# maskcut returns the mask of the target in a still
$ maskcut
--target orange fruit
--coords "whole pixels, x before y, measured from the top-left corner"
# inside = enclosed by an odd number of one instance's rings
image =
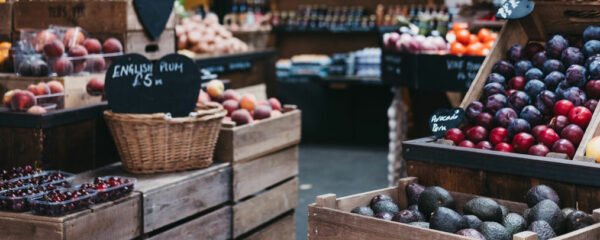
[[[465,45],[467,45],[469,44],[471,39],[471,35],[469,31],[465,29],[464,29],[456,32],[456,40],[461,43]]]
[[[481,56],[486,56],[490,53],[491,49],[489,48],[484,47],[481,52]]]
[[[466,54],[469,55],[482,55],[482,52],[483,46],[481,43],[477,42],[478,43],[474,43],[467,46],[466,50]]]
[[[485,48],[487,48],[491,49],[493,47],[494,43],[494,41],[488,41],[483,44]]]
[[[491,36],[486,40],[486,42],[489,41],[495,41],[497,39],[498,35],[497,33],[493,32],[489,35]]]
[[[481,42],[485,42],[490,38],[491,32],[489,29],[485,28],[481,28],[478,33],[477,35]]]
[[[474,34],[471,34],[470,37],[469,44],[471,44],[475,43],[480,42],[478,36]]]
[[[451,44],[450,53],[456,55],[460,55],[465,54],[467,50],[465,46],[459,42],[454,42]]]
[[[453,24],[452,29],[453,31],[458,32],[459,30],[463,30],[468,28],[468,23],[462,22],[457,22]]]
[[[11,43],[9,42],[0,42],[0,49],[10,49],[11,47]]]

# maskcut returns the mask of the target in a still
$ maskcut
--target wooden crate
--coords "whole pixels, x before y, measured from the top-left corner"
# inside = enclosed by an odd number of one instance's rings
[[[245,240],[278,240],[282,239],[289,240],[295,240],[295,234],[294,213],[293,211],[267,224],[249,235],[245,237],[239,238]]]
[[[32,1],[22,1],[14,4],[14,35],[18,35],[21,29],[46,29],[50,24],[68,26],[80,26],[92,37],[97,38],[102,41],[110,37],[115,37],[123,43],[124,53],[139,53],[152,60],[156,60],[169,53],[174,53],[176,49],[175,36],[176,14],[172,12],[161,36],[156,40],[151,39],[146,33],[133,7],[133,0],[115,0],[111,1],[95,0],[67,0],[51,1],[36,0]]]
[[[52,240],[87,239],[107,240],[118,239],[131,239],[140,235],[142,228],[142,220],[141,222],[142,209],[141,194],[134,192],[128,196],[113,202],[109,202],[93,206],[89,209],[80,211],[61,217],[49,217],[33,215],[29,213],[20,213],[0,212],[0,234],[2,234],[2,239],[13,240],[43,239]]]
[[[270,221],[295,208],[298,202],[298,178],[294,177],[248,198],[234,204],[233,208],[232,235],[234,239],[252,231]]]
[[[104,79],[105,74],[94,74],[78,76],[52,77],[30,77],[20,76],[13,74],[3,73],[5,74],[0,74],[0,94],[4,95],[4,93],[10,90],[19,89],[25,90],[31,84],[36,84],[40,82],[48,82],[54,80],[61,82],[64,87],[64,109],[73,108],[93,104],[102,103],[101,96],[92,96],[88,94],[86,88],[88,81],[94,77]]]
[[[232,124],[224,124],[221,129],[215,152],[215,160],[221,162],[236,162],[256,158],[299,143],[301,135],[301,111],[294,106],[285,106],[282,116],[254,122],[255,123],[239,126]]]
[[[401,209],[406,209],[408,204],[405,188],[409,183],[418,181],[413,177],[400,179],[397,187],[392,187],[340,198],[337,198],[335,194],[326,194],[317,197],[315,203],[309,205],[308,234],[308,240],[325,239],[360,239],[381,240],[385,239],[412,240],[430,239],[463,240],[472,239],[465,237],[440,231],[420,228],[415,226],[349,213],[354,207],[368,205],[373,197],[380,194],[386,194],[391,196]],[[600,222],[590,226],[555,238],[551,240],[577,240],[598,239],[600,235]],[[456,208],[460,213],[465,203],[478,196],[471,194],[456,192],[451,192],[456,204]],[[495,199],[499,203],[509,208],[510,212],[521,213],[528,207],[525,203]],[[526,232],[514,234],[513,239],[522,240],[530,240],[537,239],[537,236],[528,238],[536,233]],[[593,212],[596,221],[600,220],[600,208]]]
[[[73,172],[82,172],[111,163],[118,161],[119,157],[115,146],[101,113],[109,107],[105,102],[81,107],[52,111],[41,115],[7,112],[6,108],[0,107],[0,160],[0,168],[7,168],[15,166],[30,165],[47,169],[58,169]]]
[[[12,32],[13,12],[13,2],[11,1],[6,1],[8,2],[0,3],[0,41],[11,41],[10,36]]]
[[[231,223],[232,211],[230,206],[223,206],[223,207],[177,226],[166,231],[145,239],[152,240],[161,240],[184,239],[200,239],[223,240],[231,239]]]

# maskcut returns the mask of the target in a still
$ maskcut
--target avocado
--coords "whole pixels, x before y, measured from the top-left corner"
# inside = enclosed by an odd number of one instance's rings
[[[412,222],[408,224],[411,225],[419,227],[428,229],[430,228],[430,224],[427,222]]]
[[[529,209],[525,209],[523,213],[523,216],[528,222],[529,223],[528,219],[530,218],[531,208],[527,208]]]
[[[536,221],[532,222],[528,229],[530,231],[535,232],[538,236],[537,240],[545,240],[556,237],[557,236],[555,232],[554,232],[552,228],[546,221],[540,220],[541,221]]]
[[[394,202],[388,201],[381,201],[374,203],[371,207],[374,212],[374,213],[387,212],[394,214],[399,212],[399,208],[398,207]]]
[[[561,211],[563,215],[564,218],[566,219],[569,214],[574,211],[576,210],[572,208],[563,208]]]
[[[409,183],[406,188],[406,192],[408,200],[408,205],[410,205],[417,204],[420,195],[425,189],[425,187],[417,183]]]
[[[393,214],[392,214],[388,212],[382,212],[375,214],[375,218],[378,218],[386,220],[391,221],[393,217]]]
[[[480,226],[482,222],[477,216],[473,215],[464,215],[463,217],[465,218],[467,222],[468,228],[476,229]]]
[[[592,216],[582,211],[577,210],[572,212],[567,216],[566,221],[566,228],[568,232],[574,231],[594,224],[595,222]]]
[[[503,219],[502,224],[504,226],[511,236],[517,233],[524,231],[527,227],[527,223],[525,219],[520,215],[515,213],[510,213]]]
[[[412,205],[408,205],[410,206],[406,209],[416,211],[420,210],[418,208],[418,204],[414,204]]]
[[[430,228],[433,229],[451,233],[455,233],[458,231],[467,227],[466,221],[460,214],[453,210],[445,207],[440,207],[431,215],[430,224]]]
[[[468,237],[478,239],[486,240],[486,239],[481,233],[474,229],[469,228],[467,229],[463,229],[455,233],[459,235]]]
[[[561,210],[556,203],[548,199],[546,199],[541,201],[532,208],[531,209],[527,217],[527,221],[530,223],[540,220],[546,221],[552,228],[556,234],[564,234],[564,218],[562,214]]]
[[[351,213],[355,213],[361,215],[373,217],[374,215],[374,214],[373,210],[369,207],[363,206],[359,206],[361,207],[357,207],[351,210]]]
[[[424,190],[421,194],[419,198],[418,205],[420,211],[428,220],[432,213],[439,207],[443,207],[453,209],[455,208],[455,202],[453,198],[449,192],[442,188],[437,186],[429,187]]]
[[[502,210],[499,204],[495,201],[489,198],[479,197],[470,200],[464,205],[463,209],[463,213],[469,215],[474,215],[483,221],[489,221],[502,222]]]
[[[392,221],[394,221],[402,223],[406,223],[415,222],[419,221],[419,216],[418,216],[413,212],[415,211],[407,210],[402,210],[394,215],[392,219]]]
[[[548,186],[544,185],[539,185],[532,188],[527,192],[526,197],[526,202],[530,208],[534,206],[541,201],[547,199],[557,203],[555,204],[560,206],[560,199],[557,193],[553,189]]]
[[[419,205],[413,204],[415,205],[410,205],[408,208],[408,210],[413,211],[413,213],[417,216],[419,220],[417,221],[426,221],[425,216],[419,211],[418,206]]]
[[[393,200],[390,195],[380,194],[382,195],[378,195],[371,199],[370,206],[373,210],[373,206],[378,202],[385,201],[393,202]]]
[[[483,222],[479,228],[478,229],[479,232],[482,233],[487,240],[510,240],[513,238],[512,237],[505,227],[500,224],[496,222]]]
[[[502,205],[500,205],[500,207],[502,211],[502,217],[503,219],[508,215],[510,211],[509,210],[506,206]]]

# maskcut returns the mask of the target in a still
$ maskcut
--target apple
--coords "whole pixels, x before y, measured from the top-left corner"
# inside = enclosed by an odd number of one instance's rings
[[[28,91],[19,90],[15,90],[12,97],[11,98],[11,109],[17,111],[25,111],[36,104],[37,102],[35,97],[34,94]]]
[[[509,80],[508,85],[509,89],[522,90],[524,90],[526,83],[527,82],[523,76],[515,76]]]
[[[494,145],[496,145],[503,142],[508,142],[508,136],[509,134],[507,129],[502,127],[497,127],[493,129],[492,129],[489,135],[489,141]]]
[[[571,109],[568,114],[568,118],[570,122],[576,124],[581,127],[583,128],[587,127],[587,126],[591,120],[592,116],[592,114],[590,110],[585,107],[581,106],[578,106]]]
[[[474,143],[468,140],[464,140],[460,142],[458,146],[463,147],[469,148],[473,148],[475,147]]]
[[[490,150],[494,148],[493,147],[490,142],[486,141],[482,141],[478,143],[475,147],[475,148],[480,149]]]
[[[541,143],[547,146],[551,147],[554,143],[560,139],[560,136],[551,128],[547,128],[539,133],[538,140]]]
[[[554,106],[553,111],[554,109],[554,114],[555,116],[562,115],[566,116],[569,112],[574,106],[574,105],[571,101],[563,99],[564,100],[557,101]]]
[[[483,126],[484,128],[489,129],[493,126],[494,117],[489,113],[485,112],[481,112],[483,113],[479,114],[476,121],[477,125]]]
[[[504,152],[513,152],[513,148],[510,144],[503,142],[498,144],[497,144],[494,149],[494,150]]]
[[[464,141],[464,135],[462,131],[458,128],[452,128],[448,130],[447,130],[445,134],[444,139],[450,140],[454,142],[455,145],[458,145],[463,139]]]
[[[562,129],[560,137],[568,140],[576,146],[579,145],[584,134],[584,132],[582,128],[575,124],[570,124],[568,125]]]
[[[600,163],[600,136],[596,136],[591,139],[586,147],[586,151],[585,156],[595,158],[597,163]]]
[[[224,85],[222,81],[218,80],[211,80],[207,85],[206,89],[209,96],[216,99],[217,98],[224,92]]]
[[[561,153],[565,153],[566,154],[572,159],[575,153],[575,149],[572,143],[568,140],[564,139],[560,139],[553,144],[552,149],[553,152]]]
[[[469,128],[466,132],[466,137],[473,142],[475,142],[477,143],[486,139],[487,139],[487,135],[488,133],[486,129],[482,126],[476,126]]]
[[[532,130],[532,134],[536,139],[538,138],[540,133],[545,130],[549,128],[548,127],[547,125],[539,125],[535,126]]]
[[[542,144],[538,144],[531,146],[528,151],[528,154],[533,155],[542,156],[546,156],[547,153],[551,151],[550,150],[546,145]]]
[[[527,153],[527,152],[531,146],[535,143],[535,138],[530,134],[525,132],[521,132],[521,133],[516,134],[513,139],[513,147],[516,152],[523,153]]]

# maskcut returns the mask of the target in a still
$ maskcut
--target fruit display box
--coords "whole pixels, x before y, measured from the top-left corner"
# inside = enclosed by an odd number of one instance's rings
[[[77,76],[51,77],[33,77],[19,76],[15,74],[1,73],[0,76],[0,94],[4,95],[7,91],[15,89],[27,89],[30,84],[36,84],[40,82],[49,82],[54,80],[60,82],[64,87],[64,108],[73,108],[93,104],[97,104],[102,102],[102,96],[93,96],[87,93],[86,87],[90,79],[95,78],[104,79],[105,75],[103,74],[93,74]]]
[[[356,214],[349,212],[357,206],[367,206],[376,195],[385,194],[391,196],[400,209],[407,209],[409,200],[405,189],[410,183],[417,182],[417,178],[410,177],[400,179],[397,186],[339,198],[334,194],[326,194],[317,197],[315,203],[309,205],[308,234],[308,240],[325,239],[371,239],[375,240],[392,239],[405,240],[436,239],[467,240],[472,238],[435,230],[422,228],[411,225]],[[574,240],[595,239],[600,237],[600,222],[592,225],[551,239],[556,240]],[[480,196],[459,192],[450,192],[459,210],[470,200]],[[495,199],[500,204],[506,206],[509,211],[522,214],[528,206],[524,203]],[[514,240],[531,240],[538,239],[536,233],[526,231],[512,235]],[[598,221],[600,217],[600,208],[593,212],[594,219]]]
[[[0,108],[0,133],[2,137],[0,148],[0,168],[8,168],[14,166],[30,165],[47,169],[60,169],[75,173],[85,171],[117,161],[118,157],[117,151],[103,118],[102,112],[109,108],[105,102],[81,107],[53,111],[42,114],[31,114],[10,112],[5,108]]]
[[[413,89],[444,91],[452,91],[465,92],[470,86],[485,58],[481,56],[466,56],[448,55],[426,54],[415,54],[384,50],[382,54],[382,61],[381,65],[382,77],[382,81],[387,84],[407,87]],[[439,69],[439,71],[431,71],[431,69]]]
[[[224,123],[221,129],[215,152],[215,160],[218,162],[229,162],[234,163],[240,161],[252,159],[283,149],[290,146],[296,145],[300,142],[301,134],[301,111],[291,104],[284,107],[282,116],[271,118],[240,126],[235,126],[234,124]]]
[[[14,34],[16,37],[21,29],[46,29],[50,24],[66,26],[79,26],[85,29],[91,35],[103,40],[110,37],[115,37],[123,43],[124,53],[139,53],[152,60],[158,59],[168,53],[175,52],[175,32],[176,18],[174,13],[172,12],[161,36],[155,41],[148,36],[139,20],[133,5],[133,0],[125,0],[107,1],[97,0],[89,1],[85,0],[67,1],[48,1],[34,0],[36,1],[14,2],[13,21]]]

